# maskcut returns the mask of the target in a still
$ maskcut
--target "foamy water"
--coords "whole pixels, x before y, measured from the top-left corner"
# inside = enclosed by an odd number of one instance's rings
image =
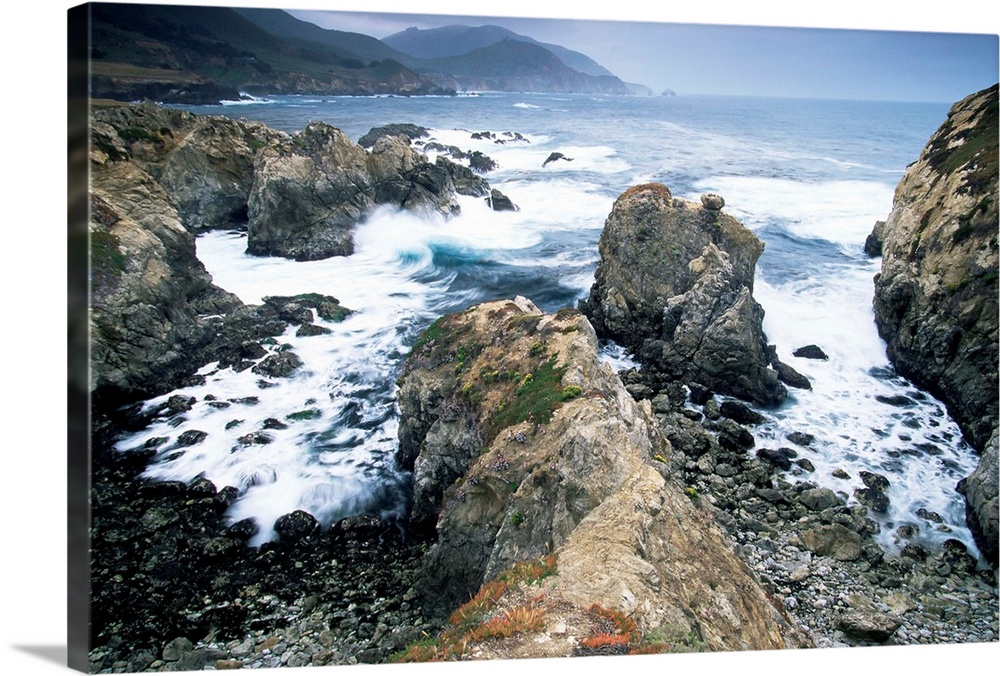
[[[720,192],[728,210],[767,243],[759,265],[754,295],[766,310],[765,330],[783,360],[811,379],[812,391],[790,390],[789,400],[755,431],[758,447],[790,446],[789,432],[813,433],[817,440],[797,453],[813,462],[815,473],[793,472],[788,478],[831,487],[853,502],[861,469],[887,476],[891,509],[881,517],[880,543],[890,552],[899,547],[893,532],[901,523],[915,524],[925,543],[955,537],[973,546],[964,521],[964,502],[953,486],[974,468],[976,459],[940,403],[893,375],[871,317],[872,279],[879,266],[860,251],[873,223],[889,214],[894,185],[945,112],[920,106],[844,103],[843,109],[785,102],[483,94],[469,97],[425,99],[279,97],[241,109],[289,132],[322,118],[357,138],[375,124],[407,120],[430,128],[432,141],[486,153],[499,164],[486,178],[521,207],[517,212],[492,212],[479,198],[461,198],[462,216],[448,221],[381,209],[356,230],[357,251],[352,257],[310,262],[248,257],[242,235],[211,233],[198,237],[198,255],[220,286],[255,304],[265,296],[312,292],[333,295],[356,313],[331,328],[331,335],[296,339],[293,329],[277,342],[287,343],[306,364],[295,376],[260,390],[254,373],[206,368],[206,385],[182,390],[199,401],[183,421],[162,421],[118,444],[128,449],[156,436],[176,437],[193,428],[209,434],[200,445],[165,452],[148,470],[150,476],[187,480],[199,475],[242,490],[227,519],[256,518],[263,529],[254,542],[269,539],[275,517],[304,508],[326,524],[349,514],[399,511],[408,477],[393,464],[398,424],[395,383],[402,360],[421,329],[438,316],[486,300],[525,295],[547,311],[573,305],[589,292],[598,258],[597,241],[615,198],[631,185],[656,179],[680,196],[697,200],[701,192]],[[819,344],[831,358],[824,362],[794,358],[790,351],[806,344]],[[475,131],[519,132],[525,139],[500,144],[470,137]],[[272,437],[268,445],[245,444],[239,438],[261,429]],[[620,367],[633,362],[611,345],[602,358]],[[942,517],[941,525],[916,515],[921,507]],[[552,151],[573,158],[542,165]],[[288,424],[286,429],[263,429],[270,418]],[[884,402],[901,395],[910,401],[904,408]],[[206,396],[231,405],[214,407]]]

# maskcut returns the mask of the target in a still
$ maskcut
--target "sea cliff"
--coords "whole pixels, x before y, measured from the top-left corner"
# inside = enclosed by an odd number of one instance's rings
[[[981,468],[962,485],[969,500],[969,521],[987,558],[997,564],[997,495],[998,357],[998,106],[997,85],[958,101],[897,186],[892,211],[875,229],[868,246],[882,255],[882,268],[875,281],[874,311],[879,333],[886,341],[888,356],[900,373],[940,397],[972,446],[983,453]]]

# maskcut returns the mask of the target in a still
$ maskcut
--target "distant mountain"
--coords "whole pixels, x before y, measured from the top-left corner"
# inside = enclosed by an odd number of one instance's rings
[[[275,36],[304,40],[328,46],[338,53],[348,58],[352,57],[365,61],[391,59],[407,65],[412,60],[411,56],[373,37],[363,34],[322,28],[312,23],[298,19],[287,12],[279,9],[251,8],[234,8],[234,11],[264,30]]]
[[[457,56],[424,59],[417,71],[442,85],[461,90],[530,91],[630,94],[628,87],[615,76],[593,76],[570,68],[549,50],[539,45],[508,38]]]
[[[518,34],[508,29],[493,25],[475,26],[449,25],[438,28],[428,29],[410,28],[382,39],[383,43],[409,55],[423,59],[433,59],[452,56],[459,56],[480,48],[487,47],[506,39],[530,43],[545,48],[556,56],[569,68],[591,76],[615,77],[611,72],[585,55],[558,45],[540,42],[530,37]]]
[[[165,102],[210,103],[239,97],[239,91],[254,93],[385,94],[438,94],[449,93],[390,57],[397,52],[373,38],[347,33],[343,45],[309,39],[308,33],[298,36],[278,36],[230,8],[215,7],[94,3],[90,5],[91,75],[91,96],[127,100],[147,98]],[[276,11],[275,22],[285,12]]]
[[[535,91],[630,94],[630,87],[588,57],[556,45],[547,45],[496,26],[471,27],[453,26],[425,31],[404,31],[396,42],[410,43],[406,50],[359,33],[325,29],[276,9],[238,9],[222,7],[95,3],[90,4],[91,96],[129,101],[147,98],[162,102],[199,104],[239,98],[241,91],[253,94],[287,93],[343,95],[399,94],[404,95],[453,94],[458,90]]]

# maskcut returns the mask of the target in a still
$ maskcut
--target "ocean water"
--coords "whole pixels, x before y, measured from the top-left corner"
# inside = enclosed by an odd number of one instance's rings
[[[697,200],[704,191],[722,194],[728,210],[767,244],[758,266],[754,294],[765,310],[765,331],[783,360],[811,379],[813,390],[797,390],[755,430],[758,447],[790,446],[789,432],[807,432],[817,439],[798,453],[815,464],[815,473],[789,473],[787,479],[831,487],[852,501],[863,469],[889,478],[890,512],[878,517],[880,542],[890,555],[902,545],[894,531],[904,523],[918,527],[918,542],[930,547],[953,536],[974,549],[955,484],[974,469],[977,459],[940,403],[894,374],[874,325],[871,303],[878,262],[864,255],[862,246],[875,221],[888,216],[896,183],[946,115],[949,105],[722,97],[607,97],[579,95],[485,93],[458,97],[374,98],[287,96],[190,110],[258,120],[293,134],[311,121],[325,121],[357,139],[375,125],[409,121],[429,128],[433,141],[486,153],[500,165],[485,177],[519,206],[519,212],[493,212],[478,198],[461,198],[462,214],[455,219],[425,218],[382,208],[356,229],[357,252],[350,257],[304,263],[247,256],[241,232],[212,232],[199,237],[196,250],[217,284],[251,304],[268,295],[315,292],[333,295],[356,312],[323,337],[282,336],[306,363],[300,374],[261,390],[253,373],[205,366],[206,385],[181,390],[199,400],[183,422],[163,420],[119,442],[119,449],[135,448],[156,435],[172,438],[193,428],[209,434],[201,444],[157,456],[146,471],[151,478],[190,480],[200,475],[242,491],[227,519],[256,518],[261,529],[253,545],[273,537],[273,521],[282,514],[304,508],[325,524],[358,513],[401,515],[408,476],[393,464],[398,418],[395,383],[402,361],[421,330],[438,316],[487,300],[525,295],[547,312],[573,305],[588,294],[598,257],[597,241],[615,198],[630,186],[649,181],[664,182],[676,196]],[[268,418],[285,422],[286,429],[268,429],[270,444],[245,444],[239,437],[267,426]],[[478,131],[519,132],[525,140],[499,143],[470,136]],[[793,358],[793,349],[809,344],[821,345],[829,361]],[[605,357],[620,366],[630,360],[611,345]],[[910,400],[905,408],[882,401],[899,394]],[[554,150],[570,158],[541,166]],[[206,394],[231,404],[228,408],[213,407]],[[839,468],[851,478],[834,477]]]

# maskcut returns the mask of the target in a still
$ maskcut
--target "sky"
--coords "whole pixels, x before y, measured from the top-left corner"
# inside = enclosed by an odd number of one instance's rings
[[[646,85],[657,93],[669,88],[678,94],[746,95],[885,100],[953,102],[998,81],[998,37],[987,21],[960,30],[983,31],[976,33],[935,32],[907,26],[898,16],[862,29],[846,29],[768,25],[712,25],[721,16],[710,13],[680,23],[632,13],[629,20],[609,20],[565,18],[542,18],[393,13],[393,7],[406,7],[405,3],[382,2],[385,12],[332,12],[321,9],[288,9],[294,15],[327,28],[357,32],[381,38],[410,27],[429,28],[453,23],[471,25],[500,25],[543,42],[555,43],[584,53],[627,82]],[[972,12],[977,3],[957,3]]]

